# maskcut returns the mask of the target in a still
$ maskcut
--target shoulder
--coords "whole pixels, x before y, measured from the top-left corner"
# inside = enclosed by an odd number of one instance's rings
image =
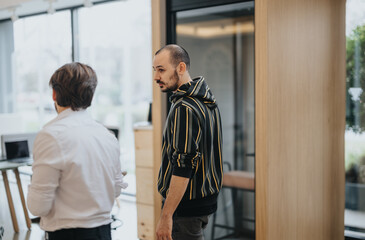
[[[67,129],[63,126],[56,123],[52,123],[54,124],[48,124],[43,127],[38,133],[35,140],[35,145],[40,143],[43,145],[48,146],[55,143],[56,142],[60,139],[60,135],[64,134],[65,133]]]
[[[200,113],[197,105],[194,104],[189,101],[185,101],[183,100],[178,102],[171,108],[169,116],[169,118],[170,121],[175,121],[175,119],[182,119],[183,117],[184,121],[187,117],[191,117],[194,119],[199,119],[201,114]]]
[[[34,144],[34,149],[44,149],[49,148],[54,145],[57,141],[57,135],[51,130],[53,129],[45,128],[38,132],[38,133],[35,139]]]
[[[174,109],[179,108],[187,108],[193,110],[198,107],[199,103],[199,99],[195,98],[196,97],[185,96],[176,101],[174,105]]]
[[[184,96],[183,98],[179,99],[179,101],[175,103],[175,108],[178,108],[183,109],[181,108],[187,109],[192,112],[195,116],[199,118],[204,119],[206,114],[206,106],[202,103],[200,99],[194,97]]]

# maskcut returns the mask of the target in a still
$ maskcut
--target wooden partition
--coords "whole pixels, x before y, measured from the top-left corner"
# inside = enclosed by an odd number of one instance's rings
[[[152,113],[152,126],[139,126],[135,127],[136,165],[136,185],[137,216],[138,238],[142,240],[153,240],[157,238],[155,233],[157,224],[160,217],[162,199],[157,190],[157,182],[161,158],[161,152],[162,134],[166,113],[166,95],[162,94],[157,84],[153,83],[153,90]],[[152,51],[151,60],[155,52],[165,44],[166,34],[165,0],[151,0],[152,16],[151,22],[152,24]],[[149,81],[153,81],[152,74]]]
[[[155,164],[153,160],[153,129],[151,125],[137,125],[134,127],[135,149],[135,158],[136,190],[137,226],[138,238],[142,240],[153,240],[155,237],[155,217],[154,211],[159,207],[159,202],[156,202],[154,197],[157,193],[154,185],[154,180]]]
[[[160,217],[162,200],[161,195],[157,191],[157,182],[160,164],[161,162],[161,151],[162,135],[164,123],[166,116],[166,98],[165,94],[161,93],[160,89],[157,84],[153,83],[153,91],[152,114],[153,136],[153,161],[154,165],[153,168],[154,170],[153,174],[154,204],[155,207],[153,215],[154,223],[154,232]],[[166,39],[166,0],[151,0],[152,14],[152,54],[151,58],[153,58],[155,52],[163,46],[165,45]],[[154,235],[152,239],[155,239],[155,233]],[[152,77],[150,81],[153,81]]]
[[[256,138],[256,240],[266,240],[329,240],[344,239],[344,141],[345,117],[345,0],[255,0],[255,31]]]

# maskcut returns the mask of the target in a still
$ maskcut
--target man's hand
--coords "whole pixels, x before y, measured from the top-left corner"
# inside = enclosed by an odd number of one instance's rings
[[[172,231],[172,225],[173,223],[172,216],[161,216],[161,217],[157,225],[156,233],[157,239],[158,240],[172,240],[172,235],[171,237]]]
[[[172,230],[173,222],[172,217],[186,190],[187,186],[189,182],[189,178],[172,175],[169,188],[169,192],[166,198],[159,222],[158,222],[156,230],[157,240],[172,240]]]

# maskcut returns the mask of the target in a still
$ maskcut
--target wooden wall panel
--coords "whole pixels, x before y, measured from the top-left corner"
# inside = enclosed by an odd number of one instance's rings
[[[255,168],[255,182],[256,188],[255,196],[256,202],[255,206],[256,232],[256,239],[267,240],[267,212],[268,208],[267,207],[268,200],[267,192],[268,178],[267,174],[268,170],[268,157],[267,152],[268,152],[267,129],[267,109],[268,105],[267,100],[267,66],[268,62],[267,45],[267,0],[259,0],[255,2],[255,105],[255,137],[256,141],[255,145],[256,149]]]
[[[151,168],[147,168],[137,167],[136,170],[136,183],[137,187],[136,192],[136,199],[137,203],[140,203],[154,205],[154,194],[156,187],[157,186],[153,186],[153,180],[152,182],[153,176],[153,169]]]
[[[154,218],[155,230],[157,224],[160,217],[161,209],[161,195],[157,191],[157,182],[159,169],[161,161],[161,151],[162,135],[164,123],[166,116],[166,94],[161,93],[160,89],[157,84],[153,83],[153,88],[152,116],[153,134],[153,163],[154,161],[153,172],[154,200],[155,204],[153,216]],[[166,0],[151,0],[152,14],[152,54],[151,58],[154,58],[154,53],[163,46],[166,42]]]
[[[151,240],[156,238],[155,235],[155,229],[153,226],[155,225],[154,220],[154,207],[150,205],[143,204],[137,203],[137,209],[141,210],[137,212],[137,220],[138,234],[138,238],[142,240]]]
[[[135,163],[137,167],[147,167],[151,168],[154,166],[153,157],[153,139],[152,128],[150,127],[145,127],[145,129],[141,128],[135,130],[135,139],[137,139],[140,141],[135,141]],[[152,177],[150,180],[151,181]]]
[[[154,176],[154,170],[152,144],[153,146],[152,137],[153,129],[151,125],[135,125],[134,129],[135,143],[135,157],[136,167],[135,171],[136,175],[136,191],[137,213],[137,227],[139,239],[146,240],[151,240],[155,239],[154,229],[156,224],[154,210],[160,208],[160,201],[156,203],[155,198],[158,194],[156,190]]]
[[[256,225],[257,239],[304,239],[343,239],[344,221],[344,145],[345,109],[345,0],[306,0],[256,0],[255,5],[255,42],[256,105]]]

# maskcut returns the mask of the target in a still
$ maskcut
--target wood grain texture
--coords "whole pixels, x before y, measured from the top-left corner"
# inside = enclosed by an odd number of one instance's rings
[[[344,223],[344,146],[345,110],[345,0],[313,0],[304,1],[296,0],[257,0],[255,4],[256,56],[255,60],[256,88],[256,223],[257,239],[304,239],[343,239]]]
[[[153,180],[152,182],[153,176],[153,170],[154,169],[150,168],[137,167],[136,170],[136,187],[137,185],[136,194],[136,199],[137,203],[150,204],[148,205],[154,206],[154,192],[157,186],[153,186]]]
[[[2,173],[4,184],[6,192],[9,208],[11,216],[14,232],[18,233],[19,232],[19,228],[17,219],[16,214],[12,197],[10,189],[9,182],[6,170],[3,170]]]
[[[154,220],[154,228],[155,230],[161,213],[161,203],[162,199],[160,195],[157,191],[157,184],[158,174],[160,166],[161,160],[161,151],[162,135],[163,129],[166,113],[166,98],[165,94],[162,94],[157,84],[153,84],[152,116],[153,134],[153,160],[154,164],[153,168],[154,204],[153,214]],[[163,46],[166,42],[166,1],[162,0],[151,0],[152,14],[152,54],[151,58],[153,58],[155,52]],[[153,80],[151,76],[151,81]]]
[[[158,201],[156,205],[155,198],[157,194],[158,194],[154,185],[154,172],[153,151],[152,147],[153,145],[152,136],[153,130],[152,126],[134,126],[135,146],[135,156],[136,168],[135,172],[136,176],[136,191],[137,213],[137,230],[139,238],[145,240],[151,240],[155,239],[154,228],[155,230],[155,220],[154,209],[160,206]]]
[[[143,204],[137,203],[137,220],[138,238],[142,240],[150,240],[155,239],[155,229],[154,224],[155,226],[154,219],[154,206],[150,205]]]
[[[136,167],[147,167],[151,168],[154,166],[153,157],[153,134],[152,127],[146,127],[142,128],[139,128],[134,130],[135,138],[135,161]]]
[[[29,217],[28,211],[25,199],[24,194],[20,177],[18,168],[14,169],[15,176],[17,181],[18,191],[19,189],[19,196],[21,200],[23,210],[25,218],[26,224],[29,230],[31,229],[31,221]]]
[[[270,0],[259,0],[255,2],[255,105],[255,142],[256,149],[255,168],[255,184],[256,188],[255,197],[256,201],[255,205],[256,233],[256,239],[268,240],[267,233],[267,209],[268,199],[267,194],[268,178],[267,174],[268,162],[267,150],[268,146],[267,135],[267,79],[268,81],[267,75],[268,55],[267,44],[268,40],[267,35],[267,2]]]

